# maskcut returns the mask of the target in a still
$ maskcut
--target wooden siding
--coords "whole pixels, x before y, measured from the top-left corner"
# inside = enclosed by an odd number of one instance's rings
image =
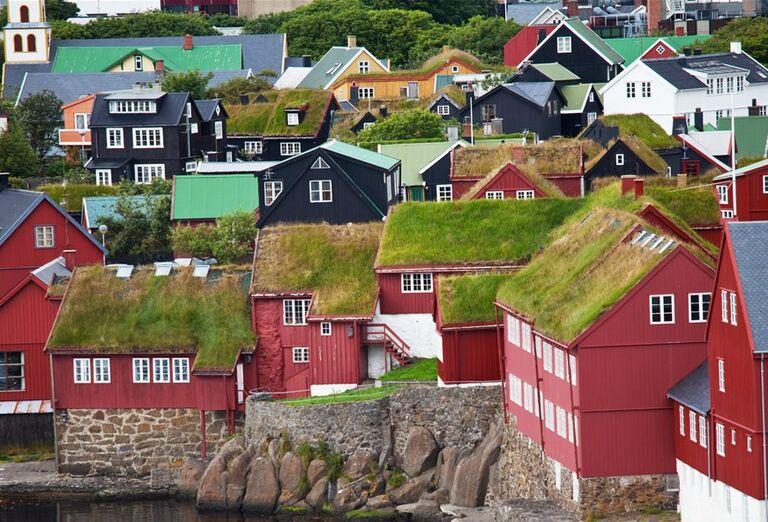
[[[544,38],[544,37],[555,29],[556,25],[550,24],[545,25],[525,26],[506,43],[503,48],[504,58],[504,64],[509,67],[518,67],[523,60],[529,55]],[[543,31],[543,35],[539,34]]]
[[[227,144],[236,147],[239,155],[253,161],[282,161],[288,159],[290,156],[285,156],[280,153],[282,143],[300,143],[301,151],[306,151],[318,146],[327,141],[327,133],[325,137],[305,136],[272,136],[250,135],[233,135],[227,136]],[[262,141],[262,153],[257,155],[246,155],[245,150],[245,142],[250,142],[253,141]]]
[[[650,48],[644,53],[640,59],[651,59],[668,58],[672,58],[678,56],[678,53],[665,42],[660,42],[654,46]],[[660,45],[663,47],[663,52],[659,53],[657,50]]]
[[[418,293],[403,293],[401,290],[401,274],[397,273],[378,273],[377,277],[380,290],[380,310],[382,314],[422,314],[426,313],[435,314],[435,301],[436,297],[434,292]],[[433,273],[433,288],[435,287],[434,283],[437,275]],[[430,269],[425,269],[424,272],[430,273]]]
[[[496,118],[502,118],[502,132],[506,134],[517,133],[525,131],[534,132],[542,139],[561,134],[561,118],[559,112],[563,104],[557,89],[553,89],[548,101],[553,102],[557,109],[554,114],[548,115],[543,107],[537,105],[513,93],[503,86],[499,86],[473,102],[472,110],[475,126],[483,123],[483,105],[496,105]],[[469,106],[467,105],[461,110],[461,116],[463,123],[469,123]]]
[[[452,186],[453,199],[456,200],[460,199],[465,194],[478,182],[483,179],[474,177],[470,178],[461,178],[453,177],[449,179]]]
[[[763,176],[768,176],[768,167],[763,167],[755,170],[738,178],[736,183],[738,211],[737,216],[739,221],[757,221],[768,220],[768,194],[763,192]],[[729,192],[729,203],[726,205],[721,205],[721,209],[733,208],[733,194],[732,188]],[[730,179],[725,182],[730,186]]]
[[[422,173],[422,179],[426,184],[425,201],[436,201],[436,186],[449,184],[453,185],[450,178],[453,150],[445,155],[428,169]],[[458,198],[454,192],[454,199]]]
[[[562,134],[567,137],[575,137],[584,129],[588,126],[588,113],[594,113],[598,116],[603,114],[603,106],[596,91],[593,86],[590,91],[592,95],[592,102],[587,99],[584,108],[581,112],[572,114],[562,114]]]
[[[564,173],[562,174],[552,174],[544,175],[545,178],[560,189],[567,197],[582,197],[584,192],[583,181],[583,176],[579,173]]]
[[[320,336],[320,322],[313,322],[309,324],[310,349],[311,384],[359,384],[365,376],[360,371],[361,359],[365,359],[361,346],[360,329],[355,321],[332,322],[331,336]]]
[[[444,383],[451,384],[492,381],[500,381],[496,327],[489,328],[454,330],[444,330],[440,332],[442,339],[443,354],[442,361],[438,361],[438,374]]]
[[[656,174],[633,150],[622,141],[618,140],[614,144],[604,155],[604,156],[585,173],[585,181],[586,189],[590,191],[592,182],[595,178],[614,177],[619,177],[626,175],[647,176]],[[624,154],[624,165],[619,165],[616,164],[616,154]]]
[[[707,448],[705,448],[699,443],[700,414],[696,412],[696,433],[697,441],[692,441],[690,437],[690,414],[691,410],[683,405],[684,425],[684,433],[680,434],[680,408],[681,404],[673,401],[673,414],[672,431],[674,439],[675,451],[675,457],[697,470],[705,475],[714,471],[713,469],[708,471],[708,463],[707,456],[709,452],[714,444],[714,434],[709,417],[705,417],[706,419],[707,433],[706,438]],[[713,463],[710,461],[710,467]]]
[[[484,188],[475,194],[474,199],[482,199],[486,198],[486,193],[494,191],[501,191],[504,195],[504,199],[516,199],[516,192],[519,190],[533,190],[536,198],[545,198],[548,196],[543,191],[516,168],[509,164],[501,169],[488,183]]]

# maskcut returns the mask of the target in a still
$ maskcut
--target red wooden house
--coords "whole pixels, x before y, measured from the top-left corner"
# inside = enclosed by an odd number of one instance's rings
[[[559,485],[565,470],[569,471],[572,491],[565,495],[546,483],[541,486],[549,497],[567,498],[585,512],[600,510],[595,490],[610,487],[618,499],[628,490],[639,488],[654,491],[644,500],[635,499],[632,509],[639,509],[644,501],[652,503],[665,497],[665,477],[675,472],[674,445],[666,433],[673,420],[673,409],[665,394],[670,385],[699,365],[706,357],[705,330],[714,274],[693,249],[644,222],[634,214],[599,207],[585,212],[582,219],[573,219],[556,234],[551,244],[525,268],[500,285],[497,300],[505,333],[499,348],[502,365],[505,410],[515,421],[516,430],[539,446],[547,457],[541,464],[553,472]]]
[[[765,442],[766,420],[766,398],[765,357],[768,352],[768,316],[765,277],[768,272],[768,224],[764,222],[731,222],[726,225],[714,287],[712,307],[707,330],[708,361],[672,388],[668,394],[675,402],[675,417],[672,426],[680,487],[680,509],[683,520],[764,520],[766,515],[766,451]]]
[[[476,183],[461,198],[466,200],[483,198],[487,199],[531,199],[551,197],[565,197],[561,190],[544,177],[531,168],[525,171],[510,162],[494,173],[490,174]]]
[[[354,388],[370,377],[376,377],[391,368],[391,353],[402,362],[407,356],[407,347],[383,325],[372,323],[377,301],[377,290],[373,265],[383,225],[374,223],[341,225],[281,225],[262,229],[257,238],[251,293],[253,330],[258,336],[253,372],[249,377],[259,391],[269,392],[277,397],[331,394]]]
[[[727,172],[716,176],[713,181],[720,206],[722,219],[735,219],[739,221],[757,221],[768,220],[768,159],[744,167],[736,169],[735,173]],[[733,183],[734,173],[736,178],[735,187],[735,196]]]

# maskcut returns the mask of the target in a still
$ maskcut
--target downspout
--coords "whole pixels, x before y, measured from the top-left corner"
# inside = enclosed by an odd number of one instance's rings
[[[505,361],[503,341],[501,337],[501,331],[499,319],[499,309],[497,305],[495,305],[496,331],[498,356],[500,371],[500,379],[502,399],[502,408],[505,425],[508,421],[508,416],[505,402],[506,398],[505,385],[505,375],[504,371],[505,367]]]
[[[714,448],[714,443],[716,443],[713,431],[713,418],[710,411],[710,420],[706,423],[707,435],[707,465],[708,487],[708,494],[711,498],[712,492],[712,452]]]
[[[766,464],[766,419],[765,396],[765,377],[764,358],[765,354],[761,353],[760,363],[761,371],[761,405],[762,431],[761,436],[762,440],[763,488],[764,497],[763,501],[764,505],[768,500],[768,468]],[[768,521],[768,509],[764,510],[766,520]]]

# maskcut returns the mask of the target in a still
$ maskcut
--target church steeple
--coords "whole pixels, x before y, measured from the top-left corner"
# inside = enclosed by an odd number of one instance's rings
[[[49,23],[47,23],[44,0],[7,0],[7,15],[8,22],[4,29],[5,61],[9,63],[49,62],[51,30]]]

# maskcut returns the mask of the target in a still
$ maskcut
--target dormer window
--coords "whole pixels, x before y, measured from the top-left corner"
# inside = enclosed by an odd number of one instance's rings
[[[369,71],[369,62],[366,60],[361,60],[358,65],[359,73],[362,74],[367,74]]]
[[[151,100],[111,100],[109,104],[109,113],[156,113],[157,111],[157,106],[155,101]]]
[[[299,125],[299,114],[295,112],[291,112],[287,113],[287,125],[290,126],[295,126]]]

